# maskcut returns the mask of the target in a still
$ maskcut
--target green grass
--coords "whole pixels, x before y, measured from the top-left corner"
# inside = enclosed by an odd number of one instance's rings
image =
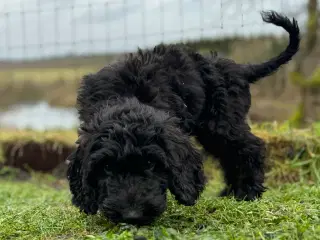
[[[238,202],[233,199],[219,198],[215,196],[217,192],[221,187],[220,181],[216,180],[210,183],[196,206],[192,207],[183,207],[170,198],[167,211],[151,226],[138,229],[129,225],[113,225],[100,216],[85,216],[70,204],[70,196],[66,183],[59,184],[53,182],[49,185],[40,181],[20,182],[0,180],[0,239],[124,239],[132,239],[136,235],[142,235],[150,239],[265,239],[320,239],[320,185],[287,184],[267,190],[262,200],[253,202]]]
[[[7,84],[8,81],[12,82],[17,85],[23,81],[32,80],[36,84],[48,84],[56,82],[61,80],[70,81],[78,81],[84,75],[93,72],[98,71],[99,67],[84,66],[80,68],[25,68],[9,70],[4,70],[0,71],[0,80],[1,78],[0,84]]]

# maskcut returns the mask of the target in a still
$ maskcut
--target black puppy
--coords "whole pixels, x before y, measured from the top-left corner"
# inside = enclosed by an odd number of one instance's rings
[[[109,65],[96,73],[85,76],[79,89],[77,101],[81,124],[79,131],[78,148],[69,157],[70,162],[68,176],[71,191],[73,195],[72,202],[87,214],[95,214],[99,210],[112,221],[139,224],[149,224],[166,209],[166,190],[169,189],[180,203],[187,206],[194,205],[204,188],[205,182],[201,155],[188,139],[190,135],[194,135],[207,151],[220,160],[225,176],[227,186],[220,196],[233,195],[238,199],[252,200],[260,197],[265,190],[264,179],[265,146],[263,141],[251,133],[245,118],[252,102],[248,85],[274,72],[281,66],[289,62],[299,49],[300,37],[297,22],[275,12],[271,11],[261,13],[264,21],[284,28],[290,35],[289,45],[280,55],[262,64],[250,65],[237,64],[233,60],[218,57],[214,54],[208,58],[182,45],[158,45],[151,50],[139,51],[128,56],[125,60]]]

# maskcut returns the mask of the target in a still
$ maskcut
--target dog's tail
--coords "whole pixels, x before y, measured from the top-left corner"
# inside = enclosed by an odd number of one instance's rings
[[[241,65],[243,72],[244,76],[248,79],[249,83],[253,83],[260,79],[269,75],[273,73],[279,69],[281,65],[288,63],[292,58],[299,50],[300,40],[300,32],[299,27],[297,22],[293,17],[292,21],[287,17],[274,11],[262,11],[261,14],[263,21],[267,23],[271,23],[277,26],[284,28],[289,34],[289,43],[286,49],[277,56],[263,63],[259,64],[245,64]]]

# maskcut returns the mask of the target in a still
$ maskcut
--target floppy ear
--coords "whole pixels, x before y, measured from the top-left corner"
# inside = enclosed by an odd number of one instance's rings
[[[67,160],[69,163],[67,172],[67,176],[69,183],[70,190],[72,194],[72,202],[75,206],[79,207],[81,211],[83,211],[87,214],[96,214],[98,209],[96,198],[95,190],[91,188],[84,184],[83,177],[83,159],[84,155],[80,145],[68,156]]]
[[[184,135],[178,128],[169,128],[164,131],[163,139],[165,142],[169,157],[167,164],[167,169],[169,173],[169,180],[168,182],[170,191],[174,194],[177,201],[182,204],[188,206],[194,205],[202,192],[204,188],[206,180],[203,169],[203,160],[202,156],[198,150],[193,146],[188,136]]]

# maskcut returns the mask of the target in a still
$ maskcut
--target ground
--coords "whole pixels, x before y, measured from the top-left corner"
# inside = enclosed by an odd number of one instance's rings
[[[320,185],[312,185],[299,183],[282,185],[268,190],[260,201],[250,202],[238,202],[233,199],[218,198],[214,195],[223,187],[219,177],[210,182],[197,205],[193,207],[182,207],[170,198],[168,209],[163,216],[151,226],[138,229],[129,225],[114,225],[106,220],[101,216],[87,216],[81,213],[70,204],[70,195],[65,181],[50,180],[50,184],[37,180],[31,180],[27,182],[15,182],[7,180],[0,180],[0,239],[111,239],[128,240],[137,235],[144,236],[148,239],[223,239],[306,239],[314,240],[320,239]]]
[[[260,125],[252,125],[253,132],[266,141],[268,151],[267,185],[269,189],[260,201],[248,202],[238,202],[233,199],[216,197],[217,193],[223,188],[221,173],[215,164],[208,158],[205,164],[205,170],[209,183],[199,202],[194,207],[185,207],[178,204],[170,197],[167,212],[151,226],[138,229],[129,225],[113,225],[101,216],[87,216],[79,212],[70,202],[71,198],[65,178],[65,167],[60,170],[60,178],[45,174],[32,173],[30,179],[25,176],[15,177],[14,172],[10,173],[9,169],[0,168],[0,240],[16,239],[20,240],[27,239],[43,240],[64,239],[129,240],[136,236],[144,236],[148,239],[160,240],[169,239],[194,240],[225,239],[247,240],[252,239],[301,239],[320,240],[320,123],[316,123],[307,129],[292,129],[288,124],[280,125],[276,123],[264,123]],[[19,131],[0,129],[0,164],[26,161],[25,156],[33,156],[29,159],[47,163],[54,153],[63,160],[64,150],[73,147],[77,136],[75,130],[61,131]],[[27,147],[31,144],[37,146],[37,150]]]

